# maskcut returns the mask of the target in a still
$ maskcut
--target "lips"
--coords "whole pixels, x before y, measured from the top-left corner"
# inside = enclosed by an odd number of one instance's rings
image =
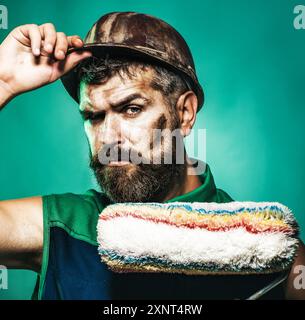
[[[110,161],[108,165],[111,166],[121,166],[126,165],[131,163],[128,161]]]

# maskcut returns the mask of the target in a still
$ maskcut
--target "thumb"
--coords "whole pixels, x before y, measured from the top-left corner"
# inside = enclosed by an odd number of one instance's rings
[[[72,69],[78,64],[82,61],[92,56],[92,53],[89,51],[76,51],[67,55],[66,59],[57,62],[55,67],[57,68],[53,74],[56,79],[57,79]]]

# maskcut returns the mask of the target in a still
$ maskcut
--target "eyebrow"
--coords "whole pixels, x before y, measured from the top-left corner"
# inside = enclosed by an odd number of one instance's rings
[[[151,100],[145,97],[139,93],[133,93],[125,97],[120,100],[114,102],[110,102],[110,106],[113,107],[121,106],[130,102],[137,99],[141,99],[145,101],[147,104]]]
[[[149,103],[151,100],[145,97],[139,93],[133,93],[129,95],[121,99],[121,100],[110,102],[110,106],[113,108],[116,108],[129,103],[134,100],[139,99],[143,100],[147,103]],[[79,110],[79,111],[81,114],[82,115],[88,115],[102,113],[105,111],[99,110],[91,110],[93,109],[93,105],[89,102],[87,102],[86,105],[91,107],[89,108],[91,109],[86,109],[86,106],[83,110]]]

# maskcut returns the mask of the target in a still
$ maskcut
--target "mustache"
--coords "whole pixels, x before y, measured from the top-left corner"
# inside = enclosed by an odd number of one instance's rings
[[[120,146],[116,144],[107,144],[102,147],[94,157],[95,168],[97,166],[102,167],[108,165],[110,162],[115,161],[124,161],[129,162],[135,164],[139,164],[143,163],[146,164],[150,164],[150,160],[142,155],[142,153],[132,148],[127,149]]]

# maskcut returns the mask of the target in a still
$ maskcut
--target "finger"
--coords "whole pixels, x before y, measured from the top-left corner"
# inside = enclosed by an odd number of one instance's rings
[[[44,44],[43,47],[46,52],[50,54],[52,53],[56,43],[56,40],[57,36],[55,26],[51,23],[46,23],[44,24],[39,26],[39,27],[42,32],[44,40]]]
[[[79,63],[83,60],[88,58],[92,56],[92,53],[89,51],[80,51],[78,52],[74,52],[68,55],[64,61],[60,61],[57,68],[56,77],[58,78],[60,77],[69,71],[73,68]]]
[[[30,24],[28,25],[24,25],[20,27],[20,30],[24,36],[30,39],[30,44],[32,51],[35,56],[39,56],[40,55],[41,39],[41,33],[39,28],[38,25],[34,24]]]
[[[54,53],[55,58],[59,60],[63,60],[65,57],[68,47],[68,43],[67,36],[62,32],[57,32],[57,36],[55,48]]]
[[[81,38],[77,35],[72,35],[74,36],[68,36],[67,38],[69,47],[74,47],[79,48],[83,46],[83,42]]]

